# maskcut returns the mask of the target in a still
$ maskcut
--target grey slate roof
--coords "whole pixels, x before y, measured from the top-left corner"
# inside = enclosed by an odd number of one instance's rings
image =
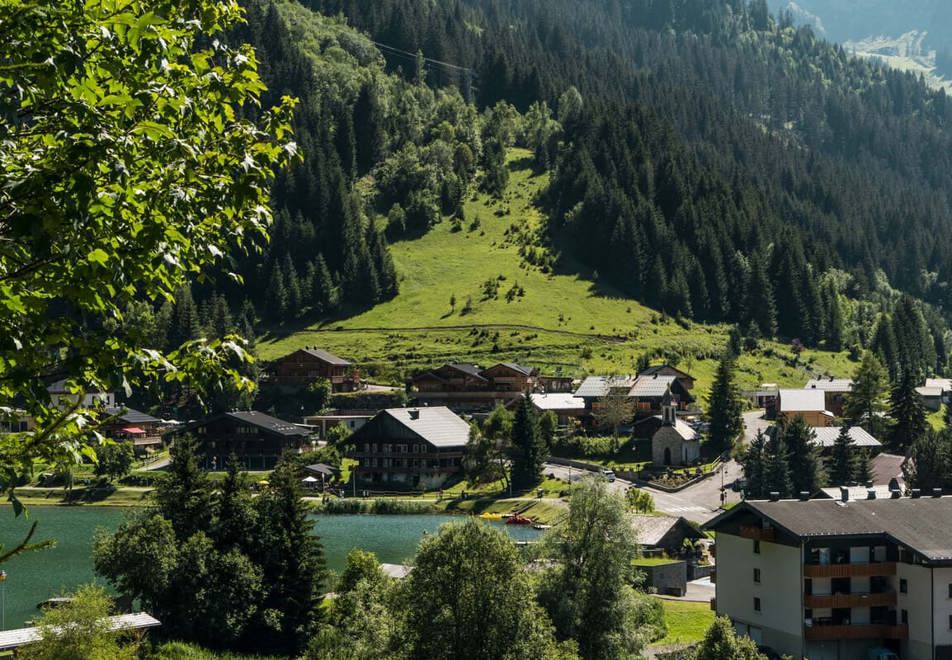
[[[952,497],[924,497],[915,499],[910,498],[863,500],[842,503],[836,500],[811,500],[804,502],[793,500],[771,501],[747,501],[716,518],[704,527],[716,529],[721,521],[747,510],[751,510],[769,519],[773,524],[802,539],[859,535],[886,535],[901,543],[910,547],[932,561],[952,561]]]
[[[546,393],[544,394],[533,394],[531,398],[532,404],[540,410],[547,411],[576,411],[585,409],[585,403],[584,399],[571,393]]]
[[[781,412],[804,412],[808,411],[823,412],[826,408],[824,392],[822,390],[808,389],[780,389],[778,392]]]
[[[500,363],[494,366],[504,366],[528,376],[533,374],[534,369],[513,363]]]
[[[472,376],[480,376],[480,372],[481,370],[478,365],[467,363],[447,363],[446,366],[448,366],[459,371],[466,373]]]
[[[655,375],[646,376],[639,376],[635,381],[629,392],[629,396],[634,397],[663,397],[665,393],[677,379],[677,377],[668,375]]]
[[[830,448],[834,446],[835,442],[841,431],[841,427],[815,427],[813,430],[817,444],[821,445],[825,448]],[[878,447],[882,444],[870,434],[862,428],[854,426],[848,430],[854,446],[859,447]]]
[[[898,479],[900,483],[904,482],[903,466],[907,459],[905,456],[886,453],[881,453],[870,460],[870,468],[875,485],[887,484],[894,478]]]
[[[446,407],[438,407],[404,408],[383,410],[380,414],[389,416],[426,441],[437,447],[460,447],[465,446],[469,438],[470,428],[469,424]],[[416,420],[410,413],[418,413]]]
[[[350,362],[327,351],[319,348],[314,347],[312,348],[304,348],[303,351],[328,363],[337,366],[350,366]]]
[[[679,517],[635,514],[631,516],[633,525],[637,532],[639,543],[648,546],[656,546],[671,529],[684,519]],[[690,527],[694,534],[687,532],[686,536],[693,538],[703,538],[704,534]]]
[[[682,420],[677,419],[674,425],[662,424],[655,433],[655,435],[663,432],[667,434],[668,430],[672,430],[678,434],[684,441],[695,441],[699,439],[699,435],[697,431]]]
[[[815,378],[807,382],[803,389],[815,389],[824,391],[839,392],[848,392],[852,390],[853,382],[851,379],[819,378]]]
[[[117,416],[120,421],[130,424],[160,424],[162,420],[137,410],[124,407],[106,407],[106,414],[109,416]]]
[[[232,411],[224,414],[227,416],[261,428],[270,432],[286,436],[307,436],[309,432],[294,424],[260,412],[254,411]]]

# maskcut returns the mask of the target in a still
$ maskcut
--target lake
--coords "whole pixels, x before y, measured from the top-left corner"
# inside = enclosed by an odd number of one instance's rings
[[[114,530],[126,516],[135,512],[131,509],[104,507],[29,507],[30,522],[13,518],[11,508],[3,505],[0,509],[0,544],[9,548],[21,539],[34,519],[40,522],[35,540],[51,538],[57,541],[56,548],[18,556],[2,566],[9,576],[5,584],[5,615],[6,629],[24,625],[37,614],[36,605],[48,598],[66,593],[77,586],[95,580],[91,556],[92,543],[97,529]],[[434,534],[443,523],[462,519],[462,516],[434,515],[314,515],[316,533],[321,537],[329,569],[338,573],[343,569],[349,550],[359,548],[374,552],[383,563],[404,563],[414,556],[418,542],[425,533]],[[501,525],[515,540],[536,540],[541,533],[528,527]],[[497,521],[486,524],[502,525]]]

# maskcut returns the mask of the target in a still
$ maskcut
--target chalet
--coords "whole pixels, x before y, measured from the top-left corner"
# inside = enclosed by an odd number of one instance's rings
[[[63,408],[73,405],[77,402],[79,395],[67,387],[67,381],[65,379],[56,381],[48,386],[47,390],[53,405]],[[82,398],[82,406],[85,408],[90,408],[98,406],[111,407],[116,407],[115,393],[109,392],[103,392],[94,388],[83,393]]]
[[[943,403],[949,403],[952,392],[952,380],[943,378],[930,378],[925,380],[925,385],[916,388],[916,391],[922,400],[924,406],[931,411],[938,411],[941,407]]]
[[[778,390],[776,412],[776,418],[780,421],[791,420],[798,416],[802,417],[809,426],[816,427],[832,426],[835,416],[826,407],[825,393],[821,390],[815,389],[786,389],[782,388]]]
[[[591,411],[595,409],[599,400],[609,396],[627,396],[635,382],[636,378],[631,376],[590,376],[585,378],[575,392],[576,397],[583,399],[587,410]]]
[[[314,347],[305,347],[276,360],[269,366],[268,375],[269,381],[276,385],[296,387],[304,387],[319,379],[325,379],[329,381],[334,392],[348,392],[356,390],[360,383],[359,374],[350,362],[327,351]]]
[[[852,391],[853,383],[852,379],[838,379],[831,377],[829,378],[817,378],[809,380],[803,389],[812,390],[820,390],[824,392],[826,409],[834,413],[837,417],[842,415],[846,397]]]
[[[586,415],[585,401],[571,393],[545,393],[543,394],[531,394],[531,405],[537,413],[553,412],[557,417],[559,426],[564,427],[569,425],[572,419],[578,419]],[[514,409],[520,404],[521,398],[508,403],[507,408]]]
[[[537,379],[540,392],[546,393],[572,393],[574,390],[575,380],[569,376],[555,376],[539,375]]]
[[[661,425],[653,435],[651,440],[652,452],[652,462],[659,466],[681,466],[690,465],[700,460],[700,437],[696,430],[677,417],[677,404],[669,388],[662,398],[662,414]]]
[[[109,419],[103,430],[104,434],[109,438],[131,442],[137,455],[142,455],[162,448],[162,432],[166,425],[162,420],[142,412],[125,407],[108,407],[105,412]]]
[[[663,376],[674,376],[685,390],[692,390],[695,383],[694,377],[687,373],[668,364],[649,366],[637,375],[646,377],[658,375]]]
[[[746,391],[745,390],[744,395],[755,408],[775,409],[776,399],[778,393],[778,389],[776,383],[762,383],[759,389]]]
[[[426,371],[413,376],[407,383],[408,395],[414,402],[424,405],[449,406],[457,410],[475,411],[487,411],[500,404],[504,405],[519,398],[525,392],[534,392],[540,387],[538,370],[513,363],[500,363],[482,370],[478,365],[463,363],[448,363],[436,369]]]
[[[643,417],[661,413],[664,406],[666,395],[670,395],[669,404],[674,406],[678,410],[684,410],[694,399],[684,385],[682,379],[674,375],[653,374],[651,375],[639,375],[629,391],[628,396],[635,404],[636,417]]]
[[[640,546],[646,553],[657,552],[663,552],[670,556],[682,556],[685,551],[685,539],[693,542],[706,539],[706,535],[682,517],[678,517],[662,515],[632,515],[632,522],[637,533]]]
[[[908,660],[930,660],[952,656],[952,497],[878,498],[869,499],[745,501],[703,526],[716,533],[716,597],[711,605],[719,615],[729,617],[737,631],[779,654],[800,658],[866,658],[870,648],[885,648]]]
[[[308,442],[309,432],[297,425],[257,411],[234,411],[213,416],[206,419],[189,423],[166,433],[163,437],[166,441],[173,441],[177,437],[192,435],[198,439],[201,468],[211,470],[223,470],[230,456],[234,453],[248,470],[271,470],[281,457],[288,452],[299,452],[310,446]]]
[[[333,428],[340,426],[352,433],[360,428],[370,420],[379,411],[375,410],[333,410],[326,413],[306,416],[303,419],[303,425],[316,434],[319,440],[326,440],[328,432]]]
[[[446,407],[384,409],[351,436],[348,443],[351,447],[351,457],[360,462],[355,471],[358,481],[378,487],[393,488],[415,488],[421,485],[428,489],[439,488],[450,478],[461,472],[463,454],[470,435],[470,425]]]

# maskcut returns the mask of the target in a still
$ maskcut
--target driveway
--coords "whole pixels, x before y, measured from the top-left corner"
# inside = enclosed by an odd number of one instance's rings
[[[743,414],[744,430],[744,438],[746,445],[757,436],[758,431],[766,431],[773,423],[764,418],[765,411],[762,409],[751,411]]]

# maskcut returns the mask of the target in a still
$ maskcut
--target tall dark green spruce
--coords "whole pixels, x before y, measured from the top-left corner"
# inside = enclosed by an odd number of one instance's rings
[[[833,447],[829,467],[829,475],[830,483],[835,486],[849,485],[856,473],[857,457],[853,442],[849,432],[849,425],[843,425]]]
[[[889,444],[892,451],[903,452],[926,433],[927,425],[926,415],[921,399],[916,391],[917,381],[915,373],[911,368],[903,371],[902,375],[898,383],[894,386],[891,397],[889,415],[891,419],[891,425],[889,435]]]
[[[777,433],[775,438],[768,443],[764,471],[764,485],[767,490],[766,495],[776,492],[781,498],[790,497],[792,489],[789,466],[789,457],[782,433]]]
[[[751,441],[741,461],[746,482],[745,495],[747,499],[764,499],[768,496],[770,489],[767,483],[767,461],[769,457],[768,439],[763,431],[758,431],[757,435]]]
[[[709,405],[710,437],[710,442],[720,449],[731,448],[743,429],[742,410],[742,402],[739,390],[734,379],[734,358],[725,350],[718,365],[714,383],[711,390]]]
[[[280,461],[270,476],[268,488],[255,500],[259,522],[255,556],[262,570],[266,593],[261,606],[263,613],[256,638],[258,648],[296,655],[306,649],[309,638],[316,630],[321,618],[321,606],[327,574],[322,544],[314,531],[314,523],[303,500],[299,475],[294,461]]]
[[[821,449],[817,444],[815,434],[802,417],[798,416],[781,426],[781,431],[788,454],[788,462],[791,485],[793,495],[797,496],[801,493],[815,494],[818,490],[826,485],[826,476],[822,459],[820,455]]]
[[[511,480],[514,487],[518,489],[530,488],[542,480],[543,465],[546,458],[545,444],[539,429],[537,417],[531,405],[531,395],[526,395],[517,407],[512,426],[512,443]]]

